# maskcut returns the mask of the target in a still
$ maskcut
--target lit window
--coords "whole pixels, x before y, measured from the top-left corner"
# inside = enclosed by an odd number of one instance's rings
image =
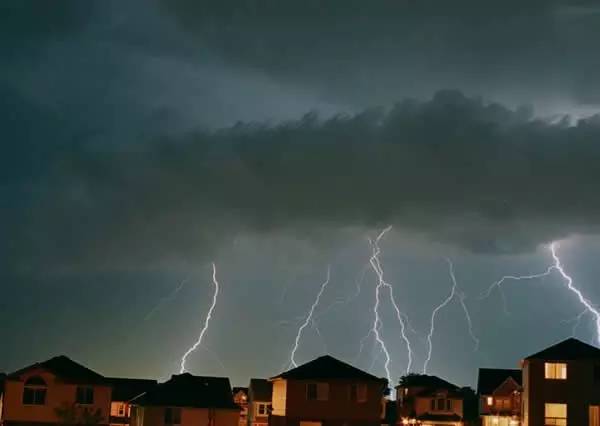
[[[44,405],[46,396],[47,387],[46,383],[40,376],[35,376],[30,378],[25,382],[22,401],[23,405]]]
[[[547,403],[545,405],[545,426],[567,426],[567,404]]]
[[[93,387],[85,386],[78,386],[76,390],[76,403],[83,405],[89,405],[93,404],[94,400],[94,391]]]
[[[270,404],[266,403],[257,403],[256,406],[256,416],[268,416],[269,412]]]
[[[488,406],[492,406],[494,403],[494,398],[492,396],[488,396],[487,399],[487,404]]]
[[[550,379],[567,380],[567,363],[545,363],[545,379]]]

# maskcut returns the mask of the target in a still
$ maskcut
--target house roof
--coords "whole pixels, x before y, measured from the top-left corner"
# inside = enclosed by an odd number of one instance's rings
[[[522,383],[522,371],[519,369],[505,369],[483,368],[479,368],[478,379],[477,394],[491,394],[509,378],[512,378],[520,387]]]
[[[600,349],[574,338],[570,338],[525,358],[527,360],[537,359],[544,360],[565,360],[588,359],[600,358]]]
[[[456,390],[460,387],[436,376],[423,374],[410,374],[402,377],[401,382],[396,388],[405,387],[421,387],[437,389],[441,389]]]
[[[167,382],[161,383],[131,401],[133,404],[143,406],[167,406],[178,407],[234,409],[239,410],[239,406],[234,403],[229,379],[224,377],[215,377],[195,376],[188,373],[178,375],[174,375]]]
[[[146,379],[116,378],[107,378],[108,383],[112,386],[112,401],[128,401],[150,390],[159,383],[156,380]]]
[[[266,402],[272,400],[272,383],[267,380],[268,379],[250,378],[249,393],[253,401],[261,401]]]
[[[16,371],[7,376],[7,380],[16,380],[23,374],[31,370],[40,369],[48,371],[67,382],[73,383],[92,384],[106,384],[106,380],[103,376],[63,355],[60,355],[45,361],[36,363]]]
[[[385,382],[386,379],[379,378],[364,371],[352,366],[329,355],[325,355],[271,378],[271,380],[280,378],[285,379],[310,380],[311,379],[351,379],[369,381],[376,381]]]

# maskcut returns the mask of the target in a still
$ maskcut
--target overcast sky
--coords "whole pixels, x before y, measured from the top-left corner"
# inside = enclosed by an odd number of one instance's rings
[[[394,226],[381,241],[381,263],[408,324],[415,372],[423,370],[432,310],[448,296],[452,286],[446,257],[453,261],[459,290],[456,298],[437,314],[430,371],[461,385],[474,385],[477,367],[516,367],[522,357],[573,334],[587,342],[598,341],[593,315],[589,312],[574,322],[584,308],[556,270],[544,279],[508,283],[483,301],[480,294],[504,275],[538,274],[553,264],[548,245],[557,240],[563,266],[591,304],[599,303],[600,207],[600,114],[599,54],[600,7],[593,1],[357,0],[146,0],[62,1],[7,0],[0,5],[0,141],[0,324],[0,370],[10,371],[63,352],[104,374],[164,378],[178,371],[179,359],[199,334],[212,297],[211,262],[216,262],[221,290],[205,341],[187,363],[190,373],[229,376],[236,385],[245,385],[250,377],[272,377],[288,365],[294,338],[331,266],[331,279],[315,312],[315,323],[304,329],[296,357],[300,363],[327,352],[384,377],[384,359],[371,334],[377,277],[369,266],[371,239],[389,225]],[[391,375],[395,381],[406,370],[408,355],[394,311],[384,293],[381,332],[391,352]],[[470,329],[458,296],[463,295],[473,323]]]

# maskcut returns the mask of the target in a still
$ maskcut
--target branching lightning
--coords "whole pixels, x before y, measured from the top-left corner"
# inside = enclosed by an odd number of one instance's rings
[[[372,255],[370,259],[370,265],[377,276],[378,280],[375,290],[375,303],[373,307],[374,319],[373,325],[371,331],[385,356],[384,367],[386,374],[389,383],[393,383],[390,370],[391,357],[386,345],[380,334],[380,328],[382,324],[379,311],[380,301],[380,295],[382,288],[388,289],[389,295],[389,299],[396,313],[400,326],[401,336],[407,346],[408,358],[408,362],[406,372],[409,373],[412,366],[412,351],[411,344],[406,334],[406,328],[405,315],[401,312],[394,298],[392,285],[385,281],[384,274],[379,257],[381,250],[379,246],[379,242],[392,227],[388,225],[377,237],[374,241],[370,241],[372,248]]]
[[[174,299],[175,297],[181,290],[185,285],[189,279],[189,277],[181,281],[181,283],[169,294],[163,298],[159,300],[159,301],[147,314],[144,318],[144,320],[148,320],[166,303]]]
[[[579,289],[574,286],[572,277],[567,274],[563,268],[558,253],[559,244],[557,242],[553,242],[550,246],[555,269],[558,271],[565,281],[568,289],[576,295],[580,303],[584,306],[586,311],[593,315],[595,319],[596,329],[596,342],[600,347],[600,313],[582,293]]]
[[[551,243],[549,247],[553,261],[553,264],[548,267],[543,273],[518,276],[514,275],[506,275],[488,287],[487,291],[482,294],[481,299],[489,297],[495,288],[501,290],[501,286],[505,281],[512,280],[516,281],[537,279],[546,277],[552,274],[553,271],[557,271],[565,282],[567,289],[575,294],[579,302],[583,305],[584,309],[576,318],[567,322],[576,321],[573,332],[585,314],[591,314],[595,319],[596,334],[595,338],[596,344],[600,346],[600,312],[583,294],[574,284],[573,279],[566,272],[563,267],[558,254],[559,244],[557,241]]]
[[[536,274],[524,275],[519,276],[513,275],[508,275],[504,276],[499,280],[491,284],[485,292],[481,295],[480,299],[489,298],[494,289],[497,289],[501,293],[503,301],[504,311],[507,315],[509,312],[507,306],[506,297],[503,291],[502,286],[506,281],[517,281],[538,279],[546,277],[550,275],[556,269],[556,265],[550,265],[544,272]]]
[[[454,299],[456,292],[456,283],[454,280],[451,289],[451,291],[447,298],[443,300],[441,304],[434,308],[432,312],[430,324],[430,328],[427,337],[428,350],[426,359],[424,363],[423,372],[426,375],[428,370],[428,365],[431,360],[433,347],[432,339],[435,331],[435,320],[438,312],[450,303]],[[449,263],[449,267],[451,267],[451,264],[447,258],[447,260]]]
[[[432,312],[429,332],[427,336],[427,340],[428,350],[426,359],[424,363],[423,373],[427,374],[429,364],[432,358],[433,346],[432,338],[435,332],[435,320],[438,313],[458,296],[458,300],[464,313],[468,328],[469,334],[475,344],[475,351],[479,348],[480,341],[473,331],[473,325],[471,316],[465,301],[466,295],[459,289],[454,270],[454,264],[449,258],[445,258],[448,265],[449,275],[451,279],[452,285],[450,293]]]
[[[216,305],[218,293],[219,293],[219,284],[216,275],[216,266],[214,262],[212,264],[213,273],[212,274],[212,281],[215,288],[212,303],[207,314],[204,325],[200,333],[198,338],[194,344],[185,352],[181,359],[180,368],[180,374],[184,373],[186,370],[185,364],[188,356],[197,349],[202,342],[203,337],[208,329],[209,323]]]
[[[303,332],[305,328],[313,322],[313,318],[314,312],[320,301],[322,295],[330,281],[330,268],[328,265],[326,280],[322,284],[318,293],[304,321],[299,328],[297,332],[294,345],[290,355],[290,361],[289,365],[296,368],[298,364],[297,364],[295,360],[295,355],[298,349],[300,340]],[[320,336],[320,333],[317,327],[317,332]]]

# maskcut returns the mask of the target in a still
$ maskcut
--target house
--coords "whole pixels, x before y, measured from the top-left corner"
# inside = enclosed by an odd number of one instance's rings
[[[523,378],[523,392],[522,397],[523,403],[522,426],[542,426],[546,425],[567,426],[600,426],[600,349],[573,338],[570,338],[532,355],[522,360]]]
[[[287,371],[269,379],[272,384],[272,411],[269,425],[274,426],[379,426],[383,416],[383,396],[387,386],[387,380],[372,375],[330,356],[326,355]]]
[[[110,413],[110,425],[115,426],[130,425],[131,410],[130,401],[136,397],[150,390],[158,384],[157,380],[121,378],[107,378],[107,382],[112,386],[112,395]]]
[[[244,387],[234,387],[232,390],[234,403],[238,405],[240,408],[239,422],[239,426],[247,426],[248,418],[248,388]]]
[[[464,397],[461,388],[436,376],[421,374],[410,374],[401,378],[400,384],[396,388],[397,407],[398,415],[397,424],[436,425],[450,425],[457,426],[463,423],[463,405]]]
[[[7,375],[2,401],[1,426],[32,425],[46,425],[72,423],[91,423],[103,425],[107,425],[109,420],[111,397],[111,387],[103,376],[64,356],[57,356],[46,361],[36,363]]]
[[[247,426],[267,426],[269,422],[269,415],[271,410],[272,398],[272,383],[265,379],[251,378],[249,386],[249,407],[248,422]]]
[[[238,426],[240,407],[234,403],[229,378],[196,376],[187,373],[172,376],[170,380],[159,384],[131,401],[131,426]]]
[[[482,426],[516,426],[520,425],[521,409],[522,379],[522,371],[519,369],[502,369],[480,368],[478,376],[478,385],[477,392],[479,399],[479,410]]]

